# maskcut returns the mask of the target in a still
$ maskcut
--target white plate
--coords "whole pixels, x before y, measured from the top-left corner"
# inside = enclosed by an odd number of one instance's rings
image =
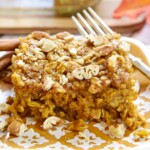
[[[25,149],[29,148],[44,149],[67,149],[65,150],[71,149],[69,150],[78,149],[82,149],[86,150],[90,149],[94,150],[101,149],[118,149],[122,148],[129,149],[133,148],[136,149],[146,149],[150,147],[150,136],[148,141],[142,141],[142,140],[138,142],[135,142],[133,137],[133,133],[129,131],[128,132],[123,139],[110,138],[108,134],[109,134],[105,129],[105,124],[103,123],[90,124],[88,129],[84,131],[86,135],[90,137],[90,141],[80,140],[79,139],[77,135],[70,132],[66,132],[62,130],[62,127],[58,127],[56,128],[58,129],[54,130],[43,131],[38,123],[30,118],[27,118],[28,122],[27,120],[28,127],[31,128],[20,137],[12,137],[12,136],[7,140],[5,140],[6,136],[4,135],[7,133],[0,132],[0,149],[3,148],[10,149],[14,147]],[[137,71],[136,72],[135,70],[134,77],[140,81],[141,87],[140,93],[138,98],[135,102],[138,106],[139,112],[144,115],[146,116],[148,122],[146,126],[145,127],[149,132],[150,130],[150,80],[149,80],[143,75]],[[145,63],[150,64],[149,60],[150,54],[146,49],[146,47],[140,42],[136,40],[129,38],[124,38],[131,43],[132,43],[131,48],[132,48],[131,52],[142,59]],[[4,102],[8,95],[12,95],[13,93],[12,86],[7,84],[2,84],[2,82],[0,82],[0,102]],[[5,119],[3,118],[1,117],[1,119]],[[81,142],[80,144],[77,142]]]

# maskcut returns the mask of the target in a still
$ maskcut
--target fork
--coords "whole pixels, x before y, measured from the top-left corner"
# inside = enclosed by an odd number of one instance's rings
[[[90,34],[99,35],[112,34],[114,33],[100,17],[91,7],[87,7],[89,8],[87,10],[83,10],[83,13],[91,24],[93,25],[93,29],[90,25],[86,20],[81,13],[77,13],[77,17],[74,16],[72,16],[72,18],[78,29],[80,33],[84,36],[89,37]],[[149,67],[145,64],[138,58],[134,56],[131,54],[129,54],[129,57],[132,63],[137,69],[143,73],[150,79],[150,67]],[[85,27],[83,27],[80,22],[81,22],[84,26]],[[78,17],[80,19],[78,19],[76,18]],[[81,21],[79,22],[78,20],[80,20]],[[97,21],[97,22],[95,21],[96,19]]]

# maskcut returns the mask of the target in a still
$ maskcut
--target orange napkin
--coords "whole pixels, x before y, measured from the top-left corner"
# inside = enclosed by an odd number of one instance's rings
[[[114,12],[113,17],[115,18],[119,18],[123,16],[128,16],[132,18],[136,18],[139,15],[144,12],[147,14],[147,21],[149,25],[150,23],[150,0],[122,0],[121,4],[119,6]]]

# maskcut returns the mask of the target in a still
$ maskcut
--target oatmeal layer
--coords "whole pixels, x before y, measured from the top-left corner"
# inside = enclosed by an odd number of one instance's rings
[[[120,35],[116,34],[103,36],[96,36],[92,35],[87,38],[76,38],[71,34],[67,32],[59,33],[55,35],[51,36],[46,33],[37,31],[32,33],[25,38],[21,40],[19,48],[15,50],[15,54],[12,59],[12,80],[16,95],[13,99],[12,104],[9,108],[16,118],[27,116],[33,116],[41,121],[51,116],[57,116],[69,120],[77,120],[81,119],[86,120],[94,120],[99,122],[103,120],[110,124],[111,124],[113,120],[120,118],[131,129],[135,129],[144,123],[144,119],[139,114],[133,102],[138,97],[138,92],[135,87],[135,81],[132,77],[132,71],[133,73],[132,65],[129,59],[128,55],[130,51],[130,45],[124,41],[120,39]]]

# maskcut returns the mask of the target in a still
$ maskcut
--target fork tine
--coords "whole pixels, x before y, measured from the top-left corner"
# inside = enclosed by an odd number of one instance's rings
[[[98,33],[102,35],[106,35],[105,34],[95,21],[86,10],[83,10],[83,12],[85,15],[93,25],[93,26]]]
[[[88,34],[85,30],[80,23],[76,18],[75,16],[72,16],[72,18],[78,29],[80,33],[84,36],[88,37]]]
[[[83,17],[80,13],[77,13],[77,15],[84,25],[88,31],[88,32],[96,35],[95,31],[94,31],[88,23]]]
[[[105,33],[110,33],[111,34],[115,33],[108,27],[107,24],[97,15],[97,13],[91,8],[90,7],[88,9],[90,13],[90,14],[86,10],[83,10],[83,12],[85,15],[89,19],[94,26],[93,26],[98,33],[102,35],[105,35]],[[141,72],[144,73],[147,77],[150,78],[150,68],[146,65],[144,63],[134,56],[135,55],[129,54],[129,57],[135,67],[136,66]],[[87,37],[89,37],[89,35],[88,34],[87,31],[82,26],[76,18],[75,16],[72,16],[73,21],[74,21],[78,29],[80,31],[81,34]],[[91,32],[93,29],[92,30],[89,27],[87,27],[89,25],[90,26],[87,22],[85,22],[86,21],[82,16],[80,16],[80,14],[77,14],[77,15],[85,26],[86,26],[86,29]],[[97,19],[98,22],[99,22],[101,27],[99,27],[99,25],[95,22],[95,20],[91,17],[91,15],[94,16],[95,19]],[[87,23],[88,25],[85,25]],[[84,19],[85,21],[82,20]],[[103,28],[101,29],[101,28]],[[103,30],[105,30],[103,31]],[[104,31],[106,31],[104,32]],[[90,15],[91,14],[91,15]]]
[[[107,33],[113,34],[113,32],[108,26],[100,17],[101,16],[97,16],[99,15],[90,7],[88,7],[89,12],[95,17],[100,24],[104,31]]]

